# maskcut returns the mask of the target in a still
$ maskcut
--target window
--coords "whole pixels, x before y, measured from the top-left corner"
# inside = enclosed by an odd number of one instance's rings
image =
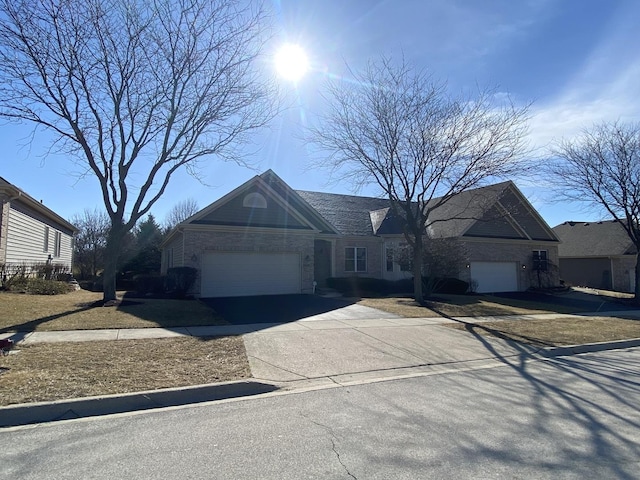
[[[60,257],[61,251],[61,238],[62,236],[61,232],[56,231],[55,233],[54,244],[54,251],[53,256],[56,257]]]
[[[173,248],[169,248],[166,252],[166,256],[167,268],[172,268],[173,266]]]
[[[399,258],[400,270],[403,272],[412,272],[412,262],[413,258],[412,255],[412,251],[410,247],[407,243],[404,242],[399,245]]]
[[[366,248],[360,247],[345,247],[345,272],[367,272],[367,255]]]
[[[394,268],[393,266],[394,262],[394,258],[393,249],[392,247],[387,247],[386,250],[386,271],[389,272],[393,272]]]
[[[257,192],[253,192],[246,195],[243,200],[243,207],[256,208],[265,209],[267,208],[267,204],[266,200],[264,196]]]
[[[43,252],[48,252],[49,248],[49,227],[45,225],[44,238]]]
[[[532,252],[533,256],[533,271],[546,271],[548,267],[547,252],[546,250],[535,250]]]

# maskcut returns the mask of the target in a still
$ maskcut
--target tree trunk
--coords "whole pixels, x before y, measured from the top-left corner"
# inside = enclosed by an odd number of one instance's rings
[[[103,300],[105,303],[116,299],[116,276],[119,257],[123,242],[126,232],[121,222],[112,219],[112,225],[109,231],[105,252],[103,279]]]
[[[637,256],[636,264],[635,269],[635,278],[634,299],[634,303],[640,305],[640,252]]]
[[[421,305],[424,305],[422,278],[422,265],[423,247],[421,238],[416,238],[415,245],[413,248],[413,263],[414,285],[414,295],[415,301]]]

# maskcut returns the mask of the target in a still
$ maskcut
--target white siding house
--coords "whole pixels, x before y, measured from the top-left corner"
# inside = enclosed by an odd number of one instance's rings
[[[56,266],[58,270],[71,272],[73,257],[73,236],[77,232],[77,228],[17,187],[0,177],[0,267],[6,273],[23,266],[29,269],[47,263]]]

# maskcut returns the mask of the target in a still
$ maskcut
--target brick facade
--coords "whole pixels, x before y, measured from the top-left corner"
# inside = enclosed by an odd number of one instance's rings
[[[636,257],[635,255],[631,256],[612,258],[613,274],[613,289],[617,291],[628,292],[632,292],[633,283],[632,276],[635,275]]]
[[[478,241],[461,240],[468,253],[469,262],[514,262],[518,264],[518,289],[522,291],[538,286],[538,275],[532,268],[532,254],[534,250],[547,250],[548,270],[539,277],[543,287],[559,286],[559,273],[558,246],[554,243],[520,242],[516,240],[510,241],[498,241],[494,240]],[[460,276],[461,280],[470,281],[470,273],[467,268]]]
[[[201,273],[203,255],[215,252],[292,253],[299,253],[301,260],[301,284],[302,293],[309,293],[313,292],[314,268],[314,236],[310,234],[301,234],[286,232],[251,232],[247,231],[239,232],[192,230],[185,230],[183,259],[184,257],[184,266],[194,267]],[[195,292],[200,292],[200,275],[199,275],[193,290]]]
[[[382,272],[383,262],[382,254],[383,248],[383,239],[379,237],[346,237],[342,238],[338,238],[335,243],[335,277],[359,276],[364,277],[383,278],[383,270]],[[364,272],[349,272],[345,271],[345,247],[363,247],[367,249],[367,270]]]

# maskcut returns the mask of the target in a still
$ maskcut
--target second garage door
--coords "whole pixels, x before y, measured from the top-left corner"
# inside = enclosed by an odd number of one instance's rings
[[[216,297],[262,295],[301,293],[300,255],[296,253],[234,253],[211,253],[203,256],[201,279],[201,297]]]
[[[518,291],[517,268],[517,263],[513,262],[470,262],[470,271],[471,279],[477,281],[476,292],[480,293],[497,292]]]

